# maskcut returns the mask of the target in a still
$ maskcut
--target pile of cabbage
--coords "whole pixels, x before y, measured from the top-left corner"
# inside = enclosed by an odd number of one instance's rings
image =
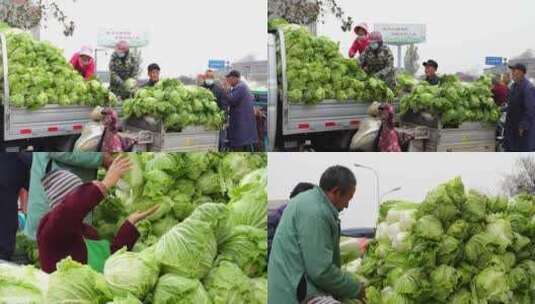
[[[476,122],[495,123],[499,120],[501,113],[499,108],[495,103],[492,97],[491,86],[491,79],[487,75],[474,82],[470,83],[461,82],[457,76],[449,75],[444,75],[439,86],[433,86],[425,82],[419,83],[413,90],[411,94],[404,96],[401,100],[401,110],[402,114],[412,111],[417,113],[420,112],[427,112],[441,117],[442,123],[448,125],[458,125],[464,122]]]
[[[183,85],[179,80],[173,79],[165,79],[160,81],[153,87],[144,88],[136,92],[134,98],[126,101],[123,106],[124,113],[129,117],[141,118],[145,116],[150,116],[163,119],[166,130],[171,131],[180,131],[184,128],[190,126],[204,126],[210,129],[219,129],[224,121],[224,114],[220,109],[213,94],[207,89],[200,87]]]
[[[403,303],[441,303],[462,304],[485,303],[513,303],[522,304],[535,303],[535,197],[525,194],[509,199],[502,197],[489,197],[472,190],[466,191],[460,178],[456,178],[431,190],[421,204],[399,201],[391,201],[382,206],[375,240],[371,243],[367,253],[358,267],[357,273],[368,281],[369,286],[366,291],[366,304]]]
[[[288,88],[288,99],[290,103],[296,103],[315,104],[327,100],[337,100],[341,102],[355,101],[364,102],[378,101],[383,102],[394,101],[394,94],[383,81],[373,77],[369,77],[360,67],[357,60],[344,58],[339,51],[339,45],[326,37],[315,37],[306,28],[297,25],[277,24],[277,27],[283,30],[285,34]]]
[[[225,154],[211,153],[145,153],[141,154],[129,153],[128,157],[134,162],[134,168],[119,184],[113,197],[100,204],[94,215],[98,230],[104,235],[108,224],[114,227],[114,234],[127,215],[137,210],[145,210],[156,203],[160,205],[158,212],[150,218],[138,224],[141,236],[133,251],[119,250],[108,259],[101,274],[68,258],[59,263],[56,272],[46,277],[48,284],[41,284],[30,275],[4,288],[0,283],[0,302],[26,303],[25,299],[31,295],[36,303],[154,303],[214,304],[221,303],[244,303],[267,304],[267,193],[266,154],[234,153]],[[0,279],[11,280],[11,276],[0,269]],[[111,240],[111,233],[105,236]]]
[[[49,104],[57,104],[62,106],[77,105],[95,106],[100,105],[107,105],[114,106],[117,102],[117,98],[98,80],[85,81],[83,77],[66,61],[61,50],[47,42],[39,42],[26,33],[9,32],[7,36],[8,73],[11,104],[16,107],[34,110],[41,108]],[[0,66],[0,81],[3,81],[3,72]]]

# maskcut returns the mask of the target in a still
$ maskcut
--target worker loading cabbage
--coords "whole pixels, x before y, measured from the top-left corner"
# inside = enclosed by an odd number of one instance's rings
[[[246,153],[119,153],[115,165],[121,167],[121,175],[113,166],[100,172],[108,189],[106,197],[100,193],[99,183],[95,182],[79,185],[75,178],[62,177],[74,185],[74,192],[65,196],[64,202],[56,204],[42,226],[40,234],[57,226],[69,225],[57,242],[51,235],[39,241],[41,264],[50,274],[39,271],[32,267],[0,267],[0,303],[54,303],[65,302],[88,303],[151,303],[155,304],[178,303],[239,303],[265,304],[267,300],[266,230],[267,202],[266,155]],[[62,235],[73,233],[76,225],[72,224],[75,217],[82,223],[83,214],[66,219],[62,217],[66,209],[73,210],[73,201],[83,204],[94,196],[100,197],[102,201],[94,211],[92,235],[100,235],[100,240],[74,242]],[[45,250],[58,244],[71,244],[76,251],[70,252],[71,257],[65,258]],[[87,252],[87,260],[73,244],[81,244]],[[112,188],[109,176],[115,176],[117,185]],[[85,199],[78,196],[81,191],[90,191]],[[66,171],[52,171],[53,176]],[[57,259],[56,264],[47,261],[52,258]],[[138,215],[132,224],[132,214]],[[55,223],[48,218],[60,221]]]
[[[49,104],[58,104],[63,106],[74,105],[84,105],[88,106],[105,105],[115,106],[117,99],[100,81],[91,78],[85,79],[64,57],[61,50],[49,43],[35,40],[27,33],[13,33],[7,33],[8,76],[10,93],[10,102],[16,107],[34,110],[41,108]],[[84,49],[84,54],[88,53],[88,49]],[[0,72],[0,76],[3,80],[4,75]]]
[[[326,37],[315,37],[304,27],[276,19],[269,22],[272,29],[281,29],[285,35],[287,59],[286,63],[288,84],[288,99],[290,103],[315,104],[326,100],[369,102],[375,101],[392,102],[395,96],[392,90],[395,86],[393,63],[385,57],[387,47],[382,45],[378,35],[374,36],[377,49],[368,51],[362,69],[357,60],[344,58],[339,51],[339,44]]]

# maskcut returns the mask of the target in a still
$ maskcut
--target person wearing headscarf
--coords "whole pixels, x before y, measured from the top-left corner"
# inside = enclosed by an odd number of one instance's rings
[[[378,78],[384,81],[390,89],[394,90],[396,86],[396,82],[394,64],[394,57],[390,49],[384,44],[382,34],[376,31],[370,34],[370,44],[360,58],[361,67],[370,75]]]
[[[60,169],[67,170],[77,175],[85,182],[90,181],[95,179],[97,175],[97,169],[101,167],[108,168],[111,164],[112,158],[110,153],[82,152],[34,152],[32,155],[32,162],[31,166],[27,216],[24,228],[24,232],[27,237],[32,240],[36,240],[37,230],[39,224],[42,218],[50,209],[45,191],[41,183],[42,178],[45,176],[48,170],[56,170]]]
[[[399,142],[399,137],[398,133],[395,128],[394,123],[394,109],[393,105],[389,104],[385,104],[380,107],[380,113],[382,120],[382,125],[381,125],[379,141],[378,146],[380,152],[401,152],[401,148]]]
[[[129,97],[132,92],[125,86],[125,82],[129,79],[135,79],[139,73],[139,60],[131,51],[127,41],[121,41],[117,43],[114,53],[112,54],[109,66],[110,74],[110,90],[118,97],[125,99]]]
[[[159,208],[156,206],[144,212],[137,212],[130,215],[118,230],[117,234],[111,243],[106,240],[102,240],[93,226],[84,223],[84,218],[105,199],[108,193],[117,183],[124,174],[130,170],[131,164],[127,158],[118,157],[113,162],[102,181],[93,181],[85,183],[76,175],[66,170],[54,170],[46,174],[42,181],[51,210],[43,217],[38,227],[37,240],[41,269],[49,274],[56,270],[56,264],[63,259],[70,256],[73,260],[83,264],[87,264],[97,272],[102,272],[106,260],[114,252],[124,247],[131,251],[140,235],[135,224],[154,213]]]
[[[357,55],[362,55],[369,45],[370,41],[368,26],[366,23],[359,23],[354,29],[354,31],[357,36],[357,37],[354,41],[349,51],[349,58],[353,58]]]
[[[71,57],[70,63],[76,71],[77,71],[83,76],[86,81],[94,77],[95,73],[96,66],[93,57],[93,50],[88,46],[84,46]]]

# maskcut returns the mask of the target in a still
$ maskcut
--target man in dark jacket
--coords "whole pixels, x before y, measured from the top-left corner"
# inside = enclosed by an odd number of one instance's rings
[[[229,118],[228,137],[230,149],[234,151],[250,152],[254,152],[254,146],[257,142],[258,138],[254,108],[254,97],[251,93],[248,86],[241,80],[241,75],[239,71],[233,70],[226,77],[226,81],[224,87],[224,99],[229,108]]]
[[[149,80],[145,83],[144,83],[142,87],[153,87],[159,82],[160,78],[160,68],[158,64],[154,63],[153,63],[148,66],[148,76]]]
[[[535,151],[535,88],[531,82],[525,77],[526,71],[526,66],[522,64],[516,64],[508,67],[512,70],[514,83],[510,91],[509,104],[507,112],[505,131],[505,149],[509,152],[526,152]]]
[[[31,153],[22,153],[0,153],[0,245],[0,260],[10,260],[15,248],[15,243],[18,226],[18,200],[20,189],[29,189],[30,171],[32,159]]]
[[[425,68],[425,74],[426,76],[425,81],[432,85],[439,85],[440,81],[439,78],[436,73],[438,69],[438,63],[431,59],[423,63],[423,65]]]
[[[221,110],[227,112],[228,110],[225,104],[224,103],[224,92],[223,88],[220,83],[216,81],[216,79],[214,71],[209,69],[210,70],[207,70],[204,76],[203,82],[201,86],[211,91],[215,97],[218,105]]]

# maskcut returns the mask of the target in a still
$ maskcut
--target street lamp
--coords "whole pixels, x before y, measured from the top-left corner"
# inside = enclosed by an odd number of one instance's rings
[[[401,190],[403,188],[400,186],[398,187],[397,187],[383,193],[381,196],[380,202],[382,202],[384,197],[387,195]]]
[[[373,168],[365,165],[355,163],[354,165],[356,168],[360,168],[365,169],[370,171],[375,175],[376,179],[376,194],[377,206],[380,206],[380,199],[381,199],[380,195],[379,176],[379,175],[376,169]]]

